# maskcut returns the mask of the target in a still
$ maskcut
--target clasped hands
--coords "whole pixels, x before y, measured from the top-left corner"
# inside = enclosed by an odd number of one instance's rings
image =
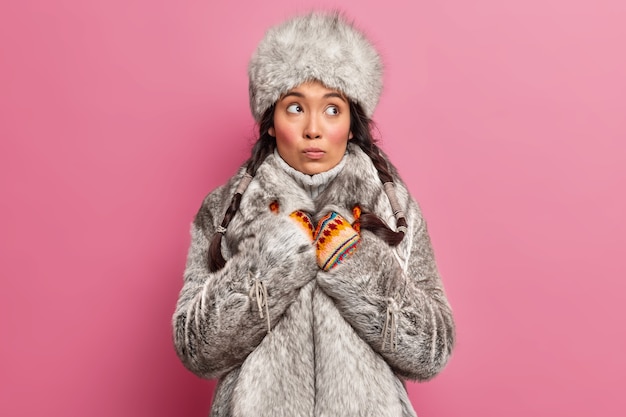
[[[311,216],[307,213],[301,210],[294,211],[289,216],[302,230],[311,240],[315,247],[316,251],[316,260],[319,267],[324,271],[328,271],[340,264],[355,251],[360,239],[358,219],[361,211],[357,205],[353,210],[353,215],[356,221],[352,224],[337,212],[331,211],[322,217],[314,227]],[[276,209],[270,207],[273,211]]]

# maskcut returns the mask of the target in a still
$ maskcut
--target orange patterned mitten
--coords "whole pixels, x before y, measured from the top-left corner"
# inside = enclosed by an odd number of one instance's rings
[[[313,234],[314,230],[313,225],[310,216],[305,212],[300,210],[296,210],[290,214],[290,218],[292,218],[301,228],[306,235],[313,241],[315,236]]]
[[[360,238],[357,232],[346,219],[336,212],[330,212],[320,220],[314,233],[318,266],[323,270],[327,271],[339,264],[347,257],[355,251]]]

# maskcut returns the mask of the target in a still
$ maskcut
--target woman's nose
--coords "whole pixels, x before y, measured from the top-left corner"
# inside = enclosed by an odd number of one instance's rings
[[[312,115],[308,117],[303,133],[305,138],[310,139],[317,139],[321,137],[321,128],[318,118]]]

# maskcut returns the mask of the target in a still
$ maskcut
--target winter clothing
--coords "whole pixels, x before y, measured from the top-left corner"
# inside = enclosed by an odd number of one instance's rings
[[[242,198],[240,207],[224,234],[222,252],[227,261],[221,270],[210,272],[207,267],[208,247],[245,169],[206,197],[193,223],[191,244],[181,292],[173,319],[175,347],[182,361],[191,371],[204,378],[219,378],[213,401],[211,417],[230,417],[415,416],[403,383],[404,378],[422,380],[430,378],[442,369],[449,357],[454,339],[453,319],[436,267],[425,223],[418,207],[393,168],[396,195],[408,222],[407,234],[394,249],[369,231],[362,230],[355,251],[327,272],[318,266],[309,226],[303,228],[292,212],[310,213],[314,225],[329,213],[335,213],[351,224],[355,218],[357,205],[365,212],[374,213],[394,228],[395,217],[372,162],[359,147],[349,142],[343,168],[316,198],[312,198],[281,166],[277,154],[270,154],[259,168]]]
[[[302,227],[304,233],[309,236],[312,242],[314,241],[315,232],[312,220],[309,214],[300,210],[297,210],[290,214],[290,218],[294,219],[298,225]],[[278,213],[279,207],[278,203],[274,203],[276,204],[276,208],[275,212]]]
[[[305,174],[295,169],[286,163],[280,156],[276,149],[274,152],[277,164],[291,176],[305,191],[312,199],[316,199],[317,197],[325,188],[338,174],[342,170],[345,163],[345,157],[334,167],[327,171],[318,174],[312,175]]]
[[[314,233],[315,241],[317,263],[320,268],[327,271],[335,267],[354,252],[360,239],[359,235],[349,222],[339,214],[333,211],[321,218]]]
[[[329,88],[341,91],[352,101],[359,104],[370,118],[378,102],[382,89],[382,78],[383,68],[382,61],[377,51],[364,35],[342,16],[338,12],[330,13],[317,12],[294,18],[270,29],[258,46],[249,63],[248,71],[249,79],[250,104],[253,116],[258,123],[263,113],[277,101],[282,94],[307,81],[317,80]]]

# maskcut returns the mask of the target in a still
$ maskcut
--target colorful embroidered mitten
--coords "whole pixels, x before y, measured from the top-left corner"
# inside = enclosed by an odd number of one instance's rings
[[[290,218],[292,218],[302,229],[305,234],[313,241],[314,239],[314,229],[311,218],[306,212],[300,210],[296,210],[290,214]]]
[[[318,223],[314,234],[315,238],[317,261],[319,267],[324,270],[327,271],[339,264],[347,257],[355,251],[360,238],[357,232],[345,218],[335,212],[330,212],[321,219]]]

